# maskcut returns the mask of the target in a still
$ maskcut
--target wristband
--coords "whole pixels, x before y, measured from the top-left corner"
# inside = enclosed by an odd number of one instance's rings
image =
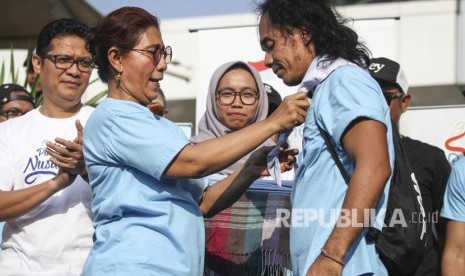
[[[337,263],[343,267],[344,267],[345,263],[341,261],[340,261],[335,258],[331,256],[322,248],[321,249],[321,255],[322,255],[327,258]]]

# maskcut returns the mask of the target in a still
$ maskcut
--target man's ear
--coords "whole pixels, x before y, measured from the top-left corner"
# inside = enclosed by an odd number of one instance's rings
[[[31,63],[35,72],[35,73],[40,74],[41,68],[41,59],[37,54],[33,54],[31,58]]]
[[[118,72],[122,72],[123,68],[122,67],[122,58],[119,51],[117,47],[111,47],[108,51],[107,55],[110,65]]]
[[[302,40],[305,45],[307,45],[311,43],[311,36],[306,30],[302,29],[299,31],[301,32]]]
[[[404,113],[408,108],[410,104],[411,96],[410,94],[404,94],[406,95],[402,96],[401,101],[401,105],[402,113]]]

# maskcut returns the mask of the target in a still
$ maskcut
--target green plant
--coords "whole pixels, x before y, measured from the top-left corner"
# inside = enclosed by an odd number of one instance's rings
[[[3,61],[0,69],[0,84],[3,84],[4,82],[4,76],[5,66]]]
[[[17,70],[15,70],[15,66],[14,57],[13,48],[11,45],[10,50],[10,73],[12,77],[12,81],[13,83],[17,83],[19,71]]]
[[[17,83],[19,72],[19,70],[15,70],[14,51],[12,46],[10,49],[10,66],[9,71],[12,81],[10,82],[14,83]],[[3,84],[5,79],[5,62],[3,61],[1,66],[0,73],[0,84]]]

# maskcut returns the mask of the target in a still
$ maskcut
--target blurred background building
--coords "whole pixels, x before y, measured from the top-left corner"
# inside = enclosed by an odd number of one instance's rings
[[[465,64],[464,37],[465,31],[464,0],[332,0],[341,14],[357,21],[380,19],[394,19],[395,23],[392,27],[392,35],[384,41],[393,44],[391,54],[372,53],[376,56],[387,56],[399,62],[407,73],[411,88],[409,92],[413,95],[412,107],[425,106],[444,106],[465,104],[464,90],[465,78]],[[210,47],[199,41],[199,33],[211,29],[227,29],[256,26],[257,16],[252,9],[254,1],[250,0],[250,11],[240,13],[199,16],[175,17],[161,20],[161,26],[165,44],[173,46],[173,62],[169,67],[165,78],[161,84],[168,102],[169,118],[176,122],[196,122],[196,105],[203,103],[207,87],[199,80],[199,76],[210,76],[212,71],[199,71],[206,58],[198,54],[201,48]],[[62,17],[74,17],[92,26],[103,14],[97,6],[111,6],[112,1],[88,0],[88,2],[81,0],[0,0],[0,66],[3,62],[7,72],[10,65],[10,47],[14,47],[15,57],[15,69],[21,81],[24,77],[22,67],[28,48],[33,47],[38,32],[50,20]],[[90,85],[83,101],[89,99],[106,88],[97,81]],[[278,89],[284,95],[295,92],[295,87]],[[139,5],[140,1],[125,1],[126,5]],[[239,41],[224,40],[224,44],[242,43]],[[152,4],[151,9],[157,10],[156,4]],[[4,83],[9,79],[6,71]],[[164,5],[169,3],[162,1],[158,5]],[[95,72],[91,79],[97,79]],[[254,38],[258,42],[258,32]],[[231,54],[225,50],[224,55]]]
[[[17,49],[33,47],[40,31],[44,25],[53,20],[63,17],[73,17],[86,24],[91,25],[95,24],[100,17],[101,19],[101,14],[89,4],[85,1],[81,0],[0,0],[0,48],[5,48],[9,49],[11,45]]]

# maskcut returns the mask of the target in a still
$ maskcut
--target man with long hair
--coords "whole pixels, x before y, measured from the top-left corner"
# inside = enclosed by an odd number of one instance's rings
[[[261,47],[265,54],[264,63],[288,86],[299,85],[299,91],[306,92],[312,103],[306,118],[303,136],[303,162],[299,167],[292,193],[291,257],[294,275],[387,275],[387,271],[378,256],[374,243],[366,239],[370,218],[376,217],[374,226],[380,229],[385,217],[383,211],[387,201],[393,156],[392,132],[388,107],[379,86],[366,70],[369,63],[369,51],[358,39],[357,33],[345,25],[345,21],[326,0],[265,0],[257,6],[260,16],[259,30]],[[348,186],[333,159],[323,138],[323,133],[327,133],[339,159],[350,175]]]

